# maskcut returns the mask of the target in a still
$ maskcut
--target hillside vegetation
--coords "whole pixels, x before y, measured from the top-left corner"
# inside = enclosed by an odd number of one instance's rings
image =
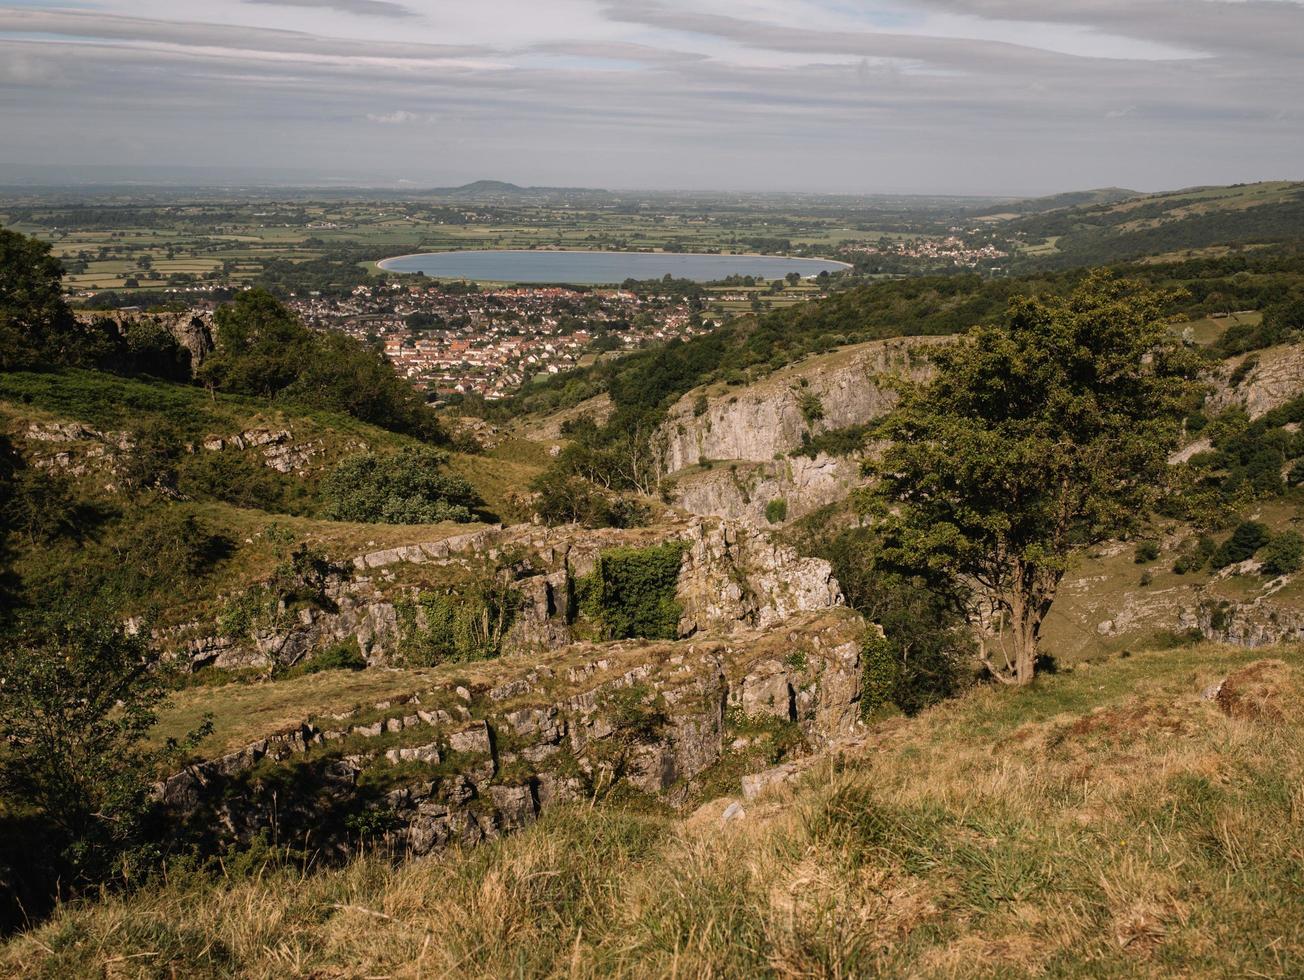
[[[30,976],[569,976],[1082,976],[1290,976],[1304,970],[1304,924],[1295,911],[1304,876],[1299,844],[1304,800],[1303,670],[1298,648],[1257,652],[1202,646],[1085,663],[1023,691],[983,689],[908,721],[884,721],[794,782],[725,814],[728,800],[716,800],[685,819],[653,806],[582,806],[554,811],[533,827],[501,842],[397,867],[382,852],[329,872],[307,869],[270,849],[239,864],[171,874],[131,895],[70,907],[0,951],[4,970]]]
[[[1116,262],[1219,246],[1246,246],[1299,241],[1304,223],[1304,183],[1270,182],[1224,187],[1206,187],[1063,207],[1019,217],[1001,226],[1002,231],[1030,243],[1052,242],[1052,248],[1035,252],[1036,265],[1061,268]]]

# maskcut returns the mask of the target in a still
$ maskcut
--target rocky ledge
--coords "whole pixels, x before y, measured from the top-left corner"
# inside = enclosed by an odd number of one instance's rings
[[[700,636],[681,641],[572,645],[540,655],[440,668],[412,693],[331,716],[312,718],[216,758],[197,762],[156,786],[181,835],[205,839],[212,847],[265,835],[326,854],[347,854],[362,841],[382,839],[404,854],[421,855],[449,843],[471,844],[518,828],[559,802],[641,791],[674,804],[687,801],[714,768],[751,755],[755,769],[845,735],[857,726],[861,652],[868,628],[862,617],[843,607],[794,615],[779,627]]]

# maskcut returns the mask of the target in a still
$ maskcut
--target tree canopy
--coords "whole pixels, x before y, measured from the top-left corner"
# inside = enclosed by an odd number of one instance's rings
[[[1164,296],[1099,273],[1091,276],[1067,298],[1018,299],[1012,302],[1004,325],[978,328],[936,354],[933,380],[904,387],[900,404],[884,425],[891,444],[875,466],[890,553],[898,563],[945,583],[975,630],[984,662],[995,677],[1024,685],[1032,680],[1039,651],[1040,630],[1075,548],[1124,534],[1147,509],[1166,482],[1166,450],[1176,439],[1181,405],[1197,360],[1175,339],[1161,313]]]
[[[353,338],[334,332],[316,332],[305,327],[291,311],[268,293],[257,289],[241,292],[233,302],[220,308],[215,316],[215,348],[198,371],[198,379],[218,391],[294,401],[308,407],[340,412],[373,424],[433,442],[446,442],[446,435],[434,412],[409,385],[397,376],[380,354]]]
[[[443,472],[449,456],[440,450],[414,447],[389,456],[368,452],[344,458],[323,481],[321,490],[326,515],[332,519],[375,523],[414,524],[447,521],[468,522],[474,520],[472,510],[481,503],[471,486],[464,479]]]

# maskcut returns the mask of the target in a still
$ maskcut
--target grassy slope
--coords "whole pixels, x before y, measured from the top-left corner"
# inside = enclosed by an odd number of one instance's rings
[[[1299,650],[1271,651],[1285,662],[1245,672],[1266,654],[1205,646],[1112,660],[1044,679],[1030,692],[985,689],[914,719],[884,723],[844,756],[822,762],[792,788],[746,805],[746,817],[721,828],[721,800],[684,819],[658,812],[600,807],[552,811],[538,826],[500,843],[394,868],[383,856],[308,875],[290,868],[220,881],[180,875],[136,894],[65,909],[50,923],[0,949],[0,970],[39,976],[611,976],[851,976],[875,973],[933,976],[1288,976],[1304,971],[1304,922],[1297,905],[1304,885],[1304,733],[1300,726],[1304,671]],[[1201,689],[1231,673],[1226,709],[1200,697]]]
[[[1300,239],[1300,215],[1304,213],[1304,183],[1278,181],[1220,187],[1204,187],[1144,196],[1100,204],[1086,203],[1047,212],[1029,214],[1014,218],[1000,227],[1004,232],[1024,234],[1027,244],[1025,255],[1056,267],[1097,264],[1161,254],[1174,254],[1231,244],[1242,245]]]
[[[0,431],[20,443],[29,423],[76,422],[107,432],[136,429],[154,420],[164,420],[188,440],[198,441],[208,435],[230,436],[254,428],[289,429],[293,444],[313,446],[317,451],[303,474],[286,480],[302,483],[301,496],[312,505],[320,476],[339,459],[364,445],[383,452],[417,444],[414,440],[339,414],[313,411],[248,398],[212,395],[196,387],[146,379],[128,379],[93,371],[68,371],[56,373],[9,372],[0,376]],[[270,575],[277,562],[276,552],[263,534],[272,524],[293,531],[296,537],[321,549],[330,558],[344,562],[361,553],[470,531],[474,526],[449,524],[410,526],[354,524],[247,509],[215,501],[181,501],[160,505],[189,512],[229,539],[233,550],[194,585],[193,594],[141,598],[141,609],[160,601],[169,609],[163,619],[173,622],[207,614],[213,598]],[[515,438],[479,456],[453,452],[448,470],[470,481],[491,513],[507,521],[524,519],[518,497],[533,476],[547,464],[543,448]],[[77,559],[75,545],[20,549],[16,564],[27,574]],[[95,468],[79,481],[85,494],[111,511],[123,503],[121,496],[104,492],[105,472]],[[118,531],[111,526],[94,529],[92,539],[114,538]],[[45,454],[62,445],[35,442],[31,451]],[[260,449],[251,448],[243,452],[261,464]]]

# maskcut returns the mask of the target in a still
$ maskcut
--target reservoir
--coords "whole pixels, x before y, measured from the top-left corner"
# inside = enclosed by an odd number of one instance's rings
[[[432,278],[514,283],[594,285],[620,284],[627,279],[646,280],[667,276],[707,283],[735,275],[777,280],[794,271],[805,278],[827,271],[831,273],[850,268],[846,263],[823,259],[786,258],[782,256],[541,250],[469,250],[399,256],[378,262],[381,269],[398,273],[421,273]]]

